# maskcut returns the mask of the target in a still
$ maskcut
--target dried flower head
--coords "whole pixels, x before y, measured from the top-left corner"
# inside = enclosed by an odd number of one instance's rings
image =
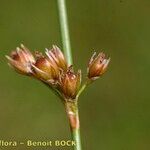
[[[94,80],[101,76],[103,74],[104,74],[107,68],[110,61],[110,58],[106,59],[105,56],[105,55],[102,51],[101,54],[100,52],[96,58],[94,58],[96,54],[96,53],[93,54],[90,60],[88,67],[88,78]]]
[[[33,67],[31,67],[34,62],[35,64],[35,59],[30,51],[22,44],[21,43],[21,48],[17,47],[15,51],[12,51],[11,55],[10,56],[6,56],[6,57],[9,61],[9,65],[13,67],[16,71],[22,74],[29,75],[33,74],[32,73],[32,69],[31,68]]]
[[[36,57],[37,59],[34,65],[32,65],[33,67],[33,71],[34,69],[35,75],[36,77],[41,79],[45,81],[48,81],[52,83],[53,81],[53,83],[57,81],[58,80],[60,71],[66,71],[67,69],[67,63],[65,58],[63,54],[60,49],[56,46],[52,46],[54,47],[50,50],[46,49],[46,56],[44,56],[40,53],[36,53]]]
[[[46,49],[46,53],[51,62],[55,62],[59,68],[63,70],[67,70],[67,65],[68,67],[67,62],[61,50],[55,45],[52,46],[54,47],[50,50]]]
[[[54,80],[58,79],[59,73],[59,69],[56,64],[51,62],[47,57],[41,56],[42,57],[38,57],[35,63],[35,64],[32,65],[33,69],[35,74],[34,75],[38,78],[46,81],[49,80]]]
[[[77,73],[74,73],[72,66],[68,68],[67,72],[62,72],[60,75],[59,83],[60,85],[60,89],[63,94],[66,97],[64,98],[71,99],[75,99],[79,89],[79,87],[81,83],[81,73],[80,69]]]

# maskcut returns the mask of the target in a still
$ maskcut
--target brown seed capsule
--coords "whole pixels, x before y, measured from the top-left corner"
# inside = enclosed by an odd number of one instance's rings
[[[33,74],[32,73],[31,65],[34,63],[35,63],[35,59],[30,51],[22,44],[21,43],[21,48],[17,47],[15,51],[12,51],[11,55],[10,56],[6,56],[6,57],[9,61],[9,65],[13,67],[16,71],[22,74],[29,75]]]
[[[105,58],[105,54],[101,52],[101,54],[100,52],[96,58],[94,58],[96,54],[97,53],[94,53],[90,60],[88,68],[88,78],[94,80],[96,79],[103,74],[104,74],[107,68],[110,61],[110,58],[108,59]]]
[[[65,70],[66,72],[67,68],[67,62],[63,54],[59,48],[57,46],[53,45],[53,48],[50,50],[46,49],[46,53],[49,59],[53,62],[54,61],[60,69]]]
[[[75,74],[72,68],[73,67],[69,67],[67,71],[68,72],[63,72],[60,76],[59,82],[60,84],[60,89],[63,94],[64,94],[65,98],[70,99],[75,99],[81,82],[81,73],[80,69],[77,73],[78,74]]]
[[[34,73],[35,71],[35,75],[38,79],[39,78],[43,80],[47,80],[45,81],[50,80],[57,80],[59,76],[59,69],[55,63],[56,62],[51,62],[48,58],[43,56],[39,56],[37,59],[35,64],[31,66],[33,66]]]

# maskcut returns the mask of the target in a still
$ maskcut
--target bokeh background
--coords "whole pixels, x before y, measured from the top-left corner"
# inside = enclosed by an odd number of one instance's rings
[[[94,0],[89,0],[83,1],[79,0],[71,1],[67,0],[68,16],[70,30],[71,42],[73,51],[74,65],[76,69],[81,68],[86,75],[86,69],[87,63],[94,50],[98,52],[102,50],[111,57],[111,63],[107,72],[103,77],[98,80],[87,89],[80,98],[80,111],[81,127],[83,150],[150,150],[150,93],[149,89],[150,77],[150,0]],[[45,86],[35,80],[17,74],[7,66],[7,62],[4,56],[20,44],[23,43],[32,50],[38,50],[44,52],[45,47],[51,47],[52,44],[56,44],[61,47],[58,16],[57,9],[56,0],[12,0],[0,0],[0,139],[11,140],[18,140],[23,141],[27,139],[38,140],[53,140],[70,139],[69,127],[63,106],[59,99]],[[68,150],[72,148],[62,147],[56,148],[55,147],[46,149],[62,149]],[[15,148],[21,150],[25,150],[27,147],[22,146]],[[31,149],[44,149],[46,148],[32,148]],[[13,148],[4,148],[8,150]]]

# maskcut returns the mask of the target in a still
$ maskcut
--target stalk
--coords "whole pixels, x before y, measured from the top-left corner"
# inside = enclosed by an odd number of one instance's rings
[[[81,94],[85,89],[85,88],[94,81],[87,79],[78,92],[77,97],[76,95],[77,99],[78,99]]]
[[[80,126],[79,117],[79,113],[78,109],[77,100],[72,102],[70,101],[66,101],[65,103],[65,107],[66,111],[69,121],[71,131],[72,137],[72,139],[75,143],[74,148],[73,146],[74,150],[81,150],[81,146],[80,131]]]
[[[61,34],[62,44],[65,56],[69,65],[72,65],[73,63],[72,58],[72,54],[70,42],[69,30],[67,17],[66,2],[65,0],[57,0],[58,10],[59,18],[60,28]]]
[[[70,44],[69,30],[67,17],[66,2],[65,0],[57,0],[58,10],[60,26],[61,35],[62,43],[63,48],[66,59],[67,59],[68,65],[72,65],[73,64],[72,57],[71,45]],[[78,109],[77,100],[66,100],[64,103],[66,112],[68,117],[71,131],[72,139],[74,142],[75,140],[74,150],[81,150],[80,130],[79,119],[79,114]]]

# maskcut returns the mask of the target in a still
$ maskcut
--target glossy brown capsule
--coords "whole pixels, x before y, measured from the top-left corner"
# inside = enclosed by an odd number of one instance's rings
[[[61,50],[55,45],[52,46],[54,47],[50,50],[46,49],[46,53],[48,57],[50,60],[51,61],[53,62],[54,61],[60,69],[65,70],[67,70],[68,64],[67,66],[67,62]]]
[[[95,57],[97,58],[94,58],[96,54],[97,53],[94,53],[89,62],[88,69],[88,78],[94,80],[101,76],[103,74],[104,74],[107,68],[110,61],[110,58],[107,59],[105,56],[105,54],[101,52],[102,53],[100,53]]]
[[[33,73],[32,70],[32,64],[35,63],[35,59],[30,51],[22,44],[21,43],[21,48],[17,47],[16,50],[11,52],[10,56],[6,56],[7,60],[8,58],[9,64],[9,65],[13,67],[16,71],[22,74],[29,75],[31,75]]]
[[[48,80],[57,80],[59,76],[59,69],[55,62],[54,61],[50,61],[49,58],[46,57],[41,55],[41,56],[38,57],[34,65],[32,65],[33,69],[35,73],[35,76],[40,79],[47,81]]]
[[[75,74],[72,68],[73,67],[69,67],[67,71],[68,72],[63,72],[60,76],[59,83],[60,85],[60,89],[63,94],[66,97],[64,98],[71,99],[75,99],[80,85],[81,83],[81,72],[80,70],[76,73]]]

